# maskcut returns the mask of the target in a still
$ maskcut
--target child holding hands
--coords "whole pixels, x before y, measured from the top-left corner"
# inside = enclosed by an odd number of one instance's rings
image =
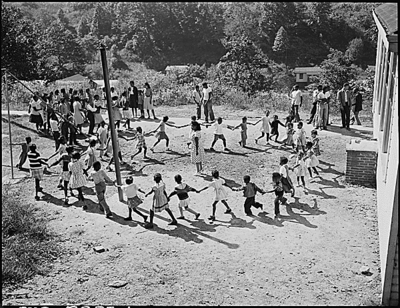
[[[257,208],[263,209],[263,205],[260,203],[255,201],[255,196],[257,192],[260,192],[261,194],[265,194],[265,191],[264,191],[258,187],[255,183],[251,182],[250,181],[250,176],[246,174],[243,178],[245,185],[239,188],[232,188],[232,190],[237,191],[243,191],[244,198],[245,197],[246,197],[244,205],[244,210],[247,216],[253,216],[252,212],[251,211],[251,206],[253,206]]]

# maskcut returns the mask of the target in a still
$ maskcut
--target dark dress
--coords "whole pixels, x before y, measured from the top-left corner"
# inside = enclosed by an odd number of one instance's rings
[[[355,105],[354,112],[358,112],[362,110],[362,97],[361,93],[357,93],[357,94],[355,98]]]
[[[134,86],[133,89],[133,94],[130,94],[131,88],[128,89],[129,97],[129,107],[134,108],[138,108],[138,90],[136,86]]]

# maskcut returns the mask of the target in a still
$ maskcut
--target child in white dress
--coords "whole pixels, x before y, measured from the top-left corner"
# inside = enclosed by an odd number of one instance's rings
[[[305,164],[309,172],[310,176],[310,178],[313,178],[312,171],[312,169],[317,176],[317,177],[321,177],[320,176],[316,168],[319,164],[319,161],[314,152],[312,148],[313,146],[313,142],[310,141],[306,143],[306,149],[305,160]]]
[[[303,157],[304,159],[304,152],[300,150],[296,158],[296,164],[293,168],[295,171],[297,177],[297,181],[298,185],[296,186],[300,186],[300,178],[305,189],[305,179],[306,171],[307,169]]]
[[[212,210],[212,214],[209,218],[209,220],[214,221],[215,219],[216,206],[219,201],[221,201],[226,207],[225,215],[231,213],[231,209],[228,204],[226,200],[227,200],[227,193],[223,186],[225,184],[225,180],[219,177],[219,171],[215,169],[212,173],[213,181],[207,186],[198,191],[200,192],[199,193],[209,188],[214,188],[216,194],[215,199],[212,205],[213,209]]]
[[[260,128],[261,134],[262,135],[255,139],[255,143],[257,144],[258,140],[263,137],[266,136],[266,144],[269,144],[270,130],[270,120],[269,116],[270,112],[268,109],[266,112],[266,114],[262,119],[262,124]]]

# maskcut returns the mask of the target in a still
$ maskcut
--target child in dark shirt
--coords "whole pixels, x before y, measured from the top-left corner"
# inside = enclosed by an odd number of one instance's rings
[[[275,211],[275,219],[278,219],[280,216],[279,204],[281,201],[281,204],[286,204],[287,199],[284,196],[284,192],[281,180],[281,176],[279,172],[274,172],[272,176],[273,185],[273,189],[269,191],[266,192],[269,193],[275,192],[276,197],[274,201]]]
[[[265,192],[252,182],[250,182],[250,176],[246,174],[243,178],[245,185],[239,188],[232,188],[232,190],[237,191],[241,191],[242,189],[244,197],[246,197],[244,205],[244,210],[247,216],[253,216],[252,212],[251,211],[251,206],[254,206],[255,208],[259,208],[263,211],[263,205],[258,202],[255,201],[255,196],[257,192],[260,192],[261,194],[265,194]]]
[[[198,193],[198,191],[185,183],[182,183],[182,178],[179,174],[175,176],[175,180],[178,185],[175,188],[173,192],[172,191],[168,197],[169,198],[175,194],[178,196],[179,202],[179,208],[181,216],[176,219],[184,219],[183,210],[185,210],[195,215],[195,219],[197,220],[199,218],[200,214],[189,208],[190,199],[188,193],[189,192],[193,191]]]
[[[276,135],[275,136],[275,141],[276,143],[279,136],[278,126],[280,125],[284,127],[286,126],[281,122],[278,120],[278,116],[276,115],[274,115],[273,120],[271,123],[271,133],[270,137],[272,140],[272,136]]]

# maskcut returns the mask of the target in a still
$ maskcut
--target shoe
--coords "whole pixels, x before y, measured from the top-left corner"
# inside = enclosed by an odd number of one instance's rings
[[[109,219],[113,218],[113,216],[111,212],[107,214],[106,213],[106,218]]]
[[[224,151],[229,151],[229,149],[228,148],[224,148]]]
[[[255,139],[255,144],[258,144],[258,139]]]
[[[210,215],[209,220],[214,221],[215,221],[215,216],[211,216]]]
[[[38,201],[40,200],[40,197],[39,196],[35,196],[35,200]]]
[[[242,142],[240,141],[238,142],[240,146],[242,146]]]
[[[43,187],[39,187],[38,191],[41,192],[43,192]]]
[[[215,151],[215,149],[211,147],[209,150],[211,151]]]
[[[68,205],[69,203],[69,202],[68,198],[65,198],[64,201],[64,205]]]
[[[179,223],[175,220],[171,221],[168,225],[176,225]]]
[[[185,219],[185,217],[183,216],[179,216],[181,217],[177,217],[177,219]]]
[[[166,151],[171,151],[170,148],[166,148]]]
[[[147,220],[148,216],[144,216],[143,218],[145,223],[147,222]]]
[[[199,216],[200,218],[200,213],[197,213],[195,216],[195,220],[198,220]]]
[[[279,214],[275,215],[274,220],[278,220],[281,216],[282,215]]]
[[[228,214],[232,212],[232,210],[230,208],[228,209],[223,213]]]
[[[153,154],[154,152],[154,148],[150,148],[150,150]]]
[[[132,217],[127,217],[123,219],[126,221],[132,221]]]
[[[350,130],[350,128],[348,127],[346,127],[346,130]]]
[[[87,210],[88,209],[87,205],[84,205],[82,208],[82,210]]]
[[[251,213],[246,213],[247,216],[254,216],[253,213],[249,212]]]
[[[59,184],[57,187],[57,188],[62,189],[64,189],[63,185]]]
[[[151,229],[155,226],[151,223],[147,223],[144,227],[147,229]]]

